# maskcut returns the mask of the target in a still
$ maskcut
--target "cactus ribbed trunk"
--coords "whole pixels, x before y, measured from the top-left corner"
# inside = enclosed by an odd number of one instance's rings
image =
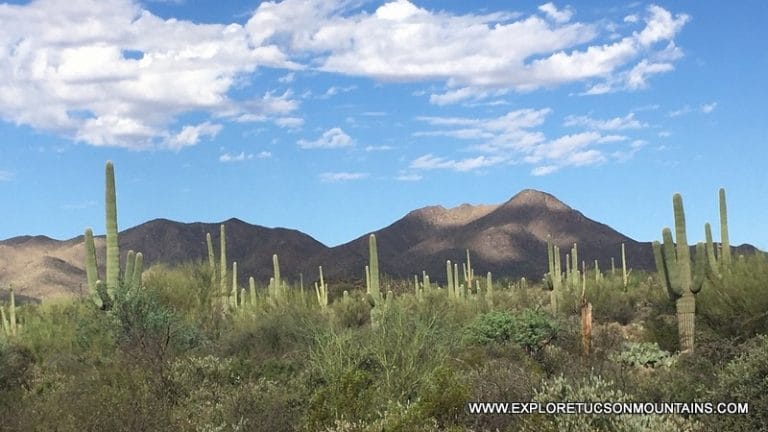
[[[622,268],[623,284],[625,288],[628,286],[628,277],[626,261],[625,245],[623,242],[621,246],[622,262]]]
[[[93,233],[92,229],[89,228],[85,230],[85,267],[89,290],[89,294],[92,296],[96,295],[96,283],[99,279],[96,253]]]
[[[689,292],[688,294],[682,296],[676,300],[676,310],[678,323],[679,341],[681,351],[688,352],[693,351],[694,347],[695,317],[695,296]]]
[[[220,279],[220,289],[221,295],[225,299],[222,304],[226,305],[229,303],[225,300],[228,296],[227,277],[227,265],[226,242],[226,234],[225,225],[221,223],[220,228],[220,263],[219,267]]]
[[[723,187],[719,191],[720,226],[721,230],[721,237],[722,251],[721,260],[724,266],[730,265],[732,259],[728,233],[727,210],[725,191]]]
[[[117,289],[119,282],[119,256],[117,215],[115,182],[114,167],[112,162],[108,161],[106,165],[106,189],[105,193],[106,215],[106,283],[107,293],[111,295]]]
[[[380,285],[379,286],[380,280],[379,266],[376,237],[373,233],[369,237],[369,264],[368,268],[369,280],[369,293],[377,303],[381,298]]]
[[[13,286],[10,289],[10,299],[9,316],[10,332],[12,336],[16,336],[17,334],[16,308],[15,301],[15,296]]]
[[[583,302],[580,310],[581,314],[581,323],[582,345],[582,352],[585,357],[590,356],[591,346],[592,324],[592,305],[588,302]]]

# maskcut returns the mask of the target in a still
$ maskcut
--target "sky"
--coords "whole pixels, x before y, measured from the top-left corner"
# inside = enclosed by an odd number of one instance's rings
[[[122,230],[159,217],[185,222],[217,222],[235,217],[254,224],[298,229],[333,247],[390,224],[414,209],[430,205],[497,204],[528,188],[546,191],[587,216],[642,242],[660,239],[662,228],[673,225],[672,194],[683,194],[690,243],[704,239],[704,222],[711,222],[718,241],[718,188],[727,188],[731,244],[749,243],[768,250],[768,121],[766,73],[768,69],[768,3],[761,0],[733,2],[670,1],[622,3],[610,2],[284,0],[271,2],[84,0],[44,0],[0,2],[0,239],[42,234],[59,239],[75,238],[87,227],[104,233],[104,164],[114,160],[117,181],[119,225]]]

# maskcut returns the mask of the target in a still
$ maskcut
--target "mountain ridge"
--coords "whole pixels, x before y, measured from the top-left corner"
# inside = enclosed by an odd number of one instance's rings
[[[500,204],[462,204],[451,208],[435,205],[412,210],[399,219],[376,231],[381,271],[393,277],[409,279],[425,270],[435,282],[444,280],[445,261],[464,262],[466,250],[470,249],[473,267],[483,274],[490,270],[496,278],[524,276],[538,281],[547,270],[545,242],[549,234],[565,256],[575,242],[579,248],[579,257],[591,269],[597,259],[603,272],[610,268],[611,257],[620,266],[620,246],[625,243],[630,268],[652,270],[654,266],[650,242],[639,242],[604,224],[591,219],[548,193],[526,188]],[[307,282],[317,277],[317,266],[322,266],[327,280],[362,280],[364,267],[368,259],[368,232],[343,244],[330,247],[298,230],[280,227],[272,228],[252,224],[234,217],[221,222],[178,222],[163,218],[157,218],[121,231],[119,237],[122,260],[130,249],[143,252],[146,266],[159,263],[172,265],[192,261],[207,261],[206,233],[211,233],[217,257],[219,253],[219,226],[224,223],[226,229],[228,262],[238,261],[239,279],[244,282],[252,275],[263,286],[272,274],[272,254],[278,253],[282,273],[286,279],[297,282],[301,276]],[[38,298],[56,295],[82,295],[85,280],[83,235],[61,241],[38,235],[15,237],[0,241],[0,285],[13,283],[19,293]],[[104,235],[95,238],[100,263],[104,263]],[[754,250],[749,244],[735,249]]]

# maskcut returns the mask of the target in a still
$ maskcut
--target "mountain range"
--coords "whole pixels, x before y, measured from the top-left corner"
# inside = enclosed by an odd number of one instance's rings
[[[465,262],[467,248],[470,252],[473,267],[478,275],[491,271],[495,278],[518,278],[523,276],[538,281],[547,270],[546,238],[549,234],[564,256],[574,243],[578,243],[579,259],[592,268],[596,259],[603,271],[610,269],[612,257],[617,266],[621,266],[621,243],[625,244],[628,267],[650,271],[654,266],[651,243],[636,241],[603,224],[590,219],[548,193],[526,189],[499,205],[463,205],[448,209],[441,206],[429,206],[412,211],[390,225],[376,231],[381,272],[396,278],[411,278],[425,270],[433,281],[443,281],[446,261]],[[272,274],[272,254],[278,254],[284,279],[298,281],[301,274],[306,282],[317,279],[318,266],[322,266],[326,280],[361,280],[368,260],[368,233],[344,244],[330,248],[306,234],[296,230],[258,226],[234,218],[218,223],[182,223],[164,219],[156,219],[118,233],[123,260],[128,250],[142,251],[146,268],[157,263],[174,264],[207,259],[206,233],[211,233],[218,257],[220,224],[225,224],[228,262],[238,261],[239,280],[244,281],[251,275],[263,286]],[[83,236],[61,241],[42,236],[22,236],[0,241],[0,286],[14,285],[18,294],[35,299],[60,295],[80,295],[85,291],[84,252]],[[105,247],[103,235],[95,239],[100,264],[104,262]],[[755,251],[749,244],[737,247],[737,253]]]

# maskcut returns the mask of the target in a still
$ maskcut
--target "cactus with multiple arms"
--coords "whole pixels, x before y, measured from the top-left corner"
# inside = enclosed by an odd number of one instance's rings
[[[696,244],[696,260],[692,274],[690,253],[686,235],[685,220],[682,198],[679,194],[675,194],[673,198],[676,237],[677,243],[673,239],[671,230],[666,228],[662,231],[663,239],[663,246],[657,240],[653,244],[654,257],[659,274],[671,298],[675,300],[677,313],[680,346],[683,351],[693,351],[694,347],[695,315],[695,296],[700,290],[706,276],[706,250],[703,243]]]

